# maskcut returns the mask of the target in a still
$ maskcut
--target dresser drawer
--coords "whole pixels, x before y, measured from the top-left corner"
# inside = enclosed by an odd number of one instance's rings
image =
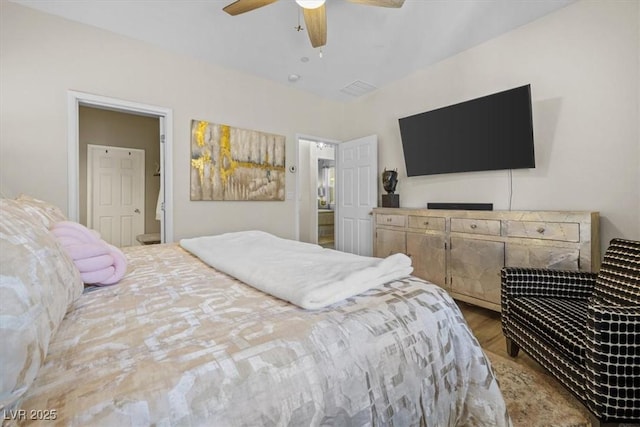
[[[377,216],[376,223],[379,225],[385,225],[403,227],[405,226],[405,221],[406,215],[384,214],[378,214]]]
[[[501,221],[497,220],[474,219],[451,218],[451,232],[457,232],[477,234],[492,235],[500,236],[501,232]]]
[[[445,218],[439,217],[429,217],[409,215],[408,218],[408,227],[411,228],[433,230],[445,232]]]
[[[579,242],[579,234],[580,227],[578,223],[541,222],[523,221],[504,221],[505,235],[512,237],[519,237],[575,242]]]

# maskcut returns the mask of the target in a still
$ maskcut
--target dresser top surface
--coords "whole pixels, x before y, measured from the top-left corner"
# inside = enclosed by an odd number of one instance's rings
[[[444,217],[486,219],[518,220],[523,221],[591,221],[596,220],[599,216],[599,212],[595,211],[562,211],[530,210],[517,211],[513,210],[455,210],[416,208],[379,208],[373,210],[375,214],[416,215],[423,216]]]

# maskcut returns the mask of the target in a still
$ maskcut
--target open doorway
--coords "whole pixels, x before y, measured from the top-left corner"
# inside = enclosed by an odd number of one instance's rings
[[[80,185],[81,176],[80,169],[80,109],[86,107],[91,107],[97,109],[152,118],[159,131],[155,146],[159,148],[159,164],[150,167],[148,173],[153,175],[153,179],[159,181],[159,193],[149,195],[156,204],[149,212],[155,215],[160,224],[160,242],[173,242],[173,236],[172,145],[173,122],[172,109],[73,91],[68,91],[68,196],[68,216],[71,220],[80,222],[81,212],[81,193],[86,195],[86,190],[81,192]]]
[[[317,243],[326,248],[335,249],[335,219],[336,197],[335,177],[336,175],[335,148],[332,144],[316,143],[317,163],[318,170],[316,183],[317,193],[318,224],[317,229]]]
[[[296,179],[296,223],[297,239],[305,242],[318,243],[318,162],[316,150],[324,144],[333,145],[335,160],[334,193],[335,200],[334,223],[335,249],[360,255],[373,256],[373,238],[372,211],[377,205],[378,189],[377,135],[371,135],[343,142],[326,140],[306,136],[298,135],[296,147],[298,164],[298,171]],[[291,171],[296,172],[295,166]]]
[[[161,243],[161,213],[159,209],[161,176],[160,171],[160,134],[158,117],[153,117],[85,106],[79,106],[79,222],[100,232],[104,240],[116,246],[128,246],[140,244]]]
[[[298,172],[297,176],[298,196],[298,237],[300,241],[319,244],[328,248],[335,248],[335,241],[336,229],[335,225],[337,201],[338,197],[336,170],[337,161],[336,152],[337,142],[324,139],[309,137],[298,137]]]

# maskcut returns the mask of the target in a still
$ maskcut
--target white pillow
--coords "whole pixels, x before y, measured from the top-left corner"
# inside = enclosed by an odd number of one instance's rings
[[[20,200],[0,199],[0,320],[0,366],[2,370],[0,377],[0,413],[18,408],[19,400],[33,381],[47,353],[50,342],[65,314],[82,292],[83,284],[77,269],[39,216],[30,208],[26,210]]]
[[[20,208],[33,217],[33,218],[41,221],[48,230],[56,223],[67,220],[67,218],[60,208],[48,202],[23,194],[21,194],[16,199]]]

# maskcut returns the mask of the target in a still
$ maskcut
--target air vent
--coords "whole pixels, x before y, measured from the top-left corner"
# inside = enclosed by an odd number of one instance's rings
[[[352,83],[348,85],[341,89],[341,92],[345,93],[352,96],[357,97],[373,91],[378,88],[368,83],[357,80]]]

